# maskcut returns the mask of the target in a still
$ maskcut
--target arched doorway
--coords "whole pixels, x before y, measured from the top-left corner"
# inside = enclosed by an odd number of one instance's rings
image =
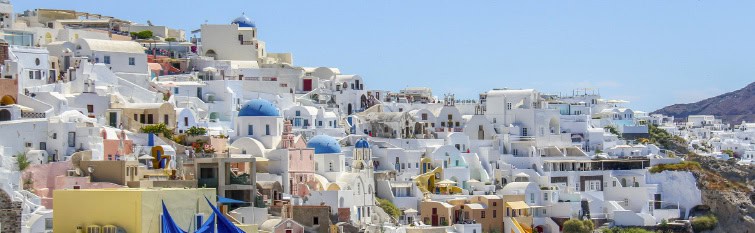
[[[9,95],[4,95],[0,100],[0,106],[2,106],[11,105],[16,103],[15,98]]]
[[[11,120],[11,113],[7,109],[3,109],[1,110],[0,111],[0,121],[7,121]]]

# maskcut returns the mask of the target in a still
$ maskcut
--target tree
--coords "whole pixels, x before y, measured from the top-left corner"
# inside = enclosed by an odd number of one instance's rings
[[[146,31],[135,32],[131,32],[130,34],[133,38],[140,39],[150,39],[153,37],[153,33],[151,31],[145,30]]]
[[[177,40],[176,38],[170,37],[169,38],[165,38],[165,41],[168,42],[176,42]]]
[[[23,171],[29,167],[31,163],[28,159],[26,153],[20,153],[16,154],[16,162],[18,166],[19,171]]]

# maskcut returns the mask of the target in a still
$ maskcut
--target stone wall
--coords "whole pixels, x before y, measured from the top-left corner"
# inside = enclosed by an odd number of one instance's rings
[[[21,233],[21,226],[22,202],[14,202],[8,194],[0,189],[0,225],[1,227],[0,232],[5,233]]]

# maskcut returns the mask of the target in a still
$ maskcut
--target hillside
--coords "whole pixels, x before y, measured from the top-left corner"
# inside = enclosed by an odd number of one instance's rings
[[[755,121],[755,81],[747,86],[739,90],[712,97],[695,103],[679,104],[668,106],[653,112],[672,116],[680,120],[685,119],[690,115],[714,115],[718,118],[722,119],[724,123],[737,124],[744,120],[750,122]]]

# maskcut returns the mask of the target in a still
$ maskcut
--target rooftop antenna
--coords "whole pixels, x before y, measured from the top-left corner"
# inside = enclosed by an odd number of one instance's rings
[[[154,26],[150,20],[147,20],[148,27],[149,26]]]

